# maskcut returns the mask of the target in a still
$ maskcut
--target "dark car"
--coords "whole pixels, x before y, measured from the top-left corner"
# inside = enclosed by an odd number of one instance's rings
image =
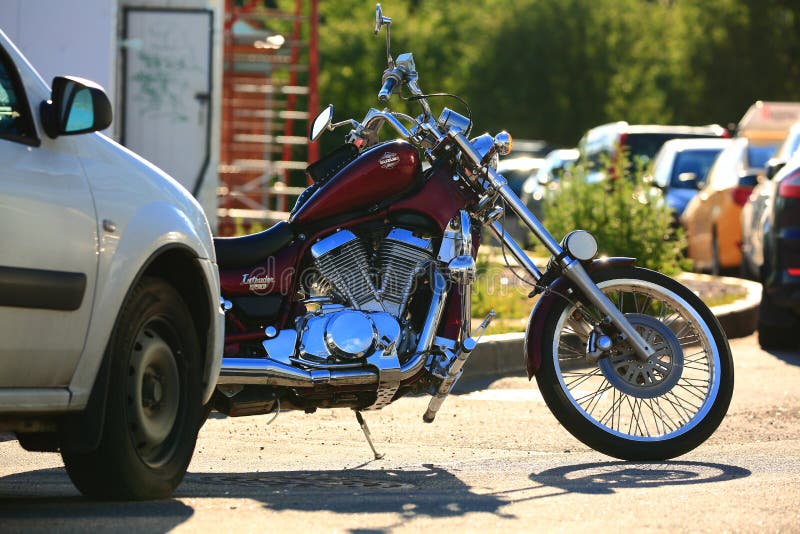
[[[789,159],[800,149],[800,122],[793,125],[783,143],[772,158],[767,162],[765,175],[753,190],[747,202],[742,208],[741,218],[742,228],[742,274],[750,278],[758,279],[760,269],[764,259],[762,239],[770,201],[774,193],[775,184],[772,180]]]
[[[800,266],[800,151],[777,173],[773,180],[774,186],[767,204],[766,217],[763,234],[764,261],[761,267],[761,275],[763,290],[758,323],[759,342],[764,349],[792,349],[800,346]]]
[[[580,156],[579,163],[585,166],[589,172],[586,179],[591,182],[601,181],[614,172],[613,167],[621,150],[628,155],[630,165],[645,168],[667,140],[679,138],[714,138],[729,137],[728,131],[719,125],[697,126],[657,125],[632,125],[622,121],[603,125],[590,129],[579,142]]]

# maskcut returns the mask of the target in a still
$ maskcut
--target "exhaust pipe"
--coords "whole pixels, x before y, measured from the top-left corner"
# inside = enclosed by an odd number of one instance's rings
[[[368,369],[326,370],[322,369],[306,370],[266,357],[262,358],[223,358],[218,385],[258,385],[309,388],[321,385],[329,385],[334,387],[347,386],[377,386],[379,382],[378,372]],[[445,278],[437,271],[433,273],[433,295],[424,326],[415,353],[400,369],[400,381],[402,382],[415,376],[425,364],[428,352],[433,342],[444,308],[447,294]]]

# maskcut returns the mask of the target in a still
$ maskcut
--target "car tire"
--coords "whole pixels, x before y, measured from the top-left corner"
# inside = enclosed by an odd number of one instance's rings
[[[780,308],[773,303],[765,291],[759,307],[759,316],[757,328],[759,344],[763,350],[791,350],[797,348],[800,344],[797,333],[800,322],[791,311]],[[782,319],[781,324],[769,322],[769,317],[778,317]]]
[[[146,277],[137,284],[122,309],[107,349],[106,357],[111,358],[111,370],[102,436],[98,448],[88,453],[61,452],[67,472],[76,487],[86,496],[99,499],[139,500],[167,498],[182,480],[192,456],[203,412],[202,397],[201,355],[194,325],[187,307],[175,289],[161,279]]]

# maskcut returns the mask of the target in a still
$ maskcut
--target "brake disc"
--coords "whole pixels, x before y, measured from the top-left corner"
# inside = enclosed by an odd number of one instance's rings
[[[618,351],[600,360],[598,364],[603,374],[610,384],[623,393],[638,398],[654,398],[666,394],[677,384],[683,372],[684,358],[683,350],[675,333],[667,326],[657,319],[648,315],[628,312],[625,316],[648,344],[656,350],[645,362],[638,358],[629,343],[624,342],[617,347]]]

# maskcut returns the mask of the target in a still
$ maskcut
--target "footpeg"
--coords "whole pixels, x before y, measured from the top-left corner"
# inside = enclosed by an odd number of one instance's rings
[[[443,379],[432,398],[426,411],[423,416],[423,421],[430,424],[434,421],[436,414],[458,380],[461,376],[464,365],[490,324],[496,315],[493,309],[476,329],[477,336],[470,336],[463,340],[459,349],[454,353],[449,354],[451,357],[451,363],[447,371],[447,376]]]
[[[360,411],[356,410],[355,412],[357,420],[374,455],[375,460],[383,459],[385,455],[384,453],[378,453],[373,444],[368,426]]]

